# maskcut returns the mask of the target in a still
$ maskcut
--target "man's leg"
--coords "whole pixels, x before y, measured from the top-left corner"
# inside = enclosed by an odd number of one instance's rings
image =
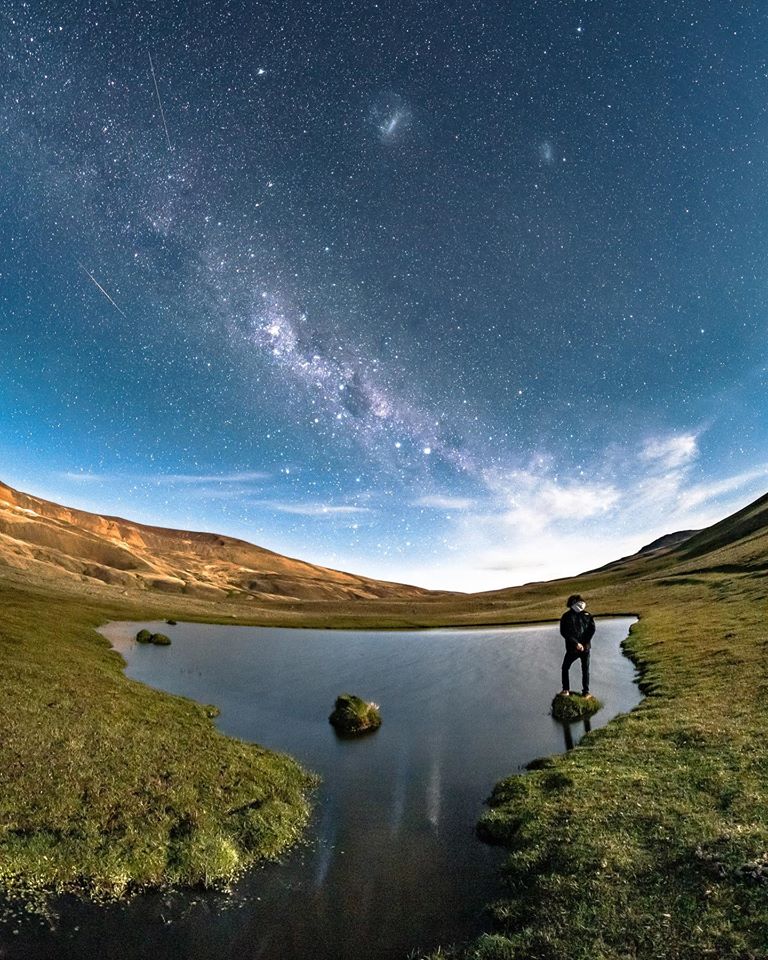
[[[571,666],[579,656],[578,652],[566,651],[562,664],[561,672],[562,686],[563,691],[569,691],[569,671]]]
[[[588,650],[580,654],[582,674],[582,695],[586,696],[589,692],[590,670],[590,651]]]

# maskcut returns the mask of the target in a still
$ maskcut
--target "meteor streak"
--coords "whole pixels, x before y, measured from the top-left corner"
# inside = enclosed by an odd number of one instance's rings
[[[148,51],[150,66],[160,113],[163,125],[168,146],[169,152],[173,152],[173,148],[171,144],[167,125],[158,86],[154,67],[150,51]]]
[[[77,262],[80,267],[103,295],[125,319],[129,319],[122,309],[117,304],[113,299],[89,271],[85,267],[80,261]]]

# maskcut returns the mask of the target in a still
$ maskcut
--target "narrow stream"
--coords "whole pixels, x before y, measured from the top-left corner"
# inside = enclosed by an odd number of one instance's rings
[[[101,630],[126,659],[128,675],[152,686],[221,707],[218,725],[224,732],[290,753],[323,777],[307,842],[282,861],[253,870],[230,895],[208,892],[144,895],[127,904],[99,907],[63,898],[51,924],[29,921],[0,932],[0,958],[151,958],[155,960],[405,960],[410,951],[472,938],[483,926],[482,907],[499,894],[497,873],[503,854],[477,840],[474,827],[493,784],[535,757],[569,750],[584,734],[584,723],[563,727],[548,715],[550,700],[558,688],[563,646],[556,625],[392,632],[308,630],[206,625],[114,622]],[[593,729],[635,706],[641,698],[633,666],[619,648],[634,619],[625,617],[599,620],[593,648],[592,689],[605,705],[591,722]],[[384,723],[378,732],[357,740],[339,740],[327,720],[337,694],[351,692],[380,704]],[[132,638],[142,626],[171,635],[171,647],[138,646]],[[571,683],[579,689],[578,663]]]

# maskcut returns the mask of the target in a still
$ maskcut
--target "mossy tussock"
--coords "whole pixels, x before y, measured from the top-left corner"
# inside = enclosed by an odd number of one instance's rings
[[[567,723],[590,717],[599,711],[603,705],[596,697],[586,697],[573,693],[566,695],[559,693],[553,698],[551,705],[551,714],[558,721]]]
[[[138,644],[150,644],[160,646],[166,646],[171,645],[171,640],[166,634],[160,633],[153,633],[146,629],[142,629],[137,632],[135,639]]]
[[[382,719],[378,705],[364,700],[357,696],[345,693],[336,698],[334,709],[329,717],[329,721],[338,733],[347,736],[354,736],[374,731],[381,727]]]

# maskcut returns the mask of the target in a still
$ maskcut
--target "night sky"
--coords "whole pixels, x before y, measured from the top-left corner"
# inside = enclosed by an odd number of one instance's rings
[[[711,523],[768,490],[768,377],[764,350],[768,325],[768,7],[765,2],[430,2],[30,2],[4,2],[0,16],[3,70],[0,99],[0,480],[58,502],[153,523],[229,533],[291,555],[375,576],[459,589],[482,589],[579,572],[634,550],[663,532]]]

